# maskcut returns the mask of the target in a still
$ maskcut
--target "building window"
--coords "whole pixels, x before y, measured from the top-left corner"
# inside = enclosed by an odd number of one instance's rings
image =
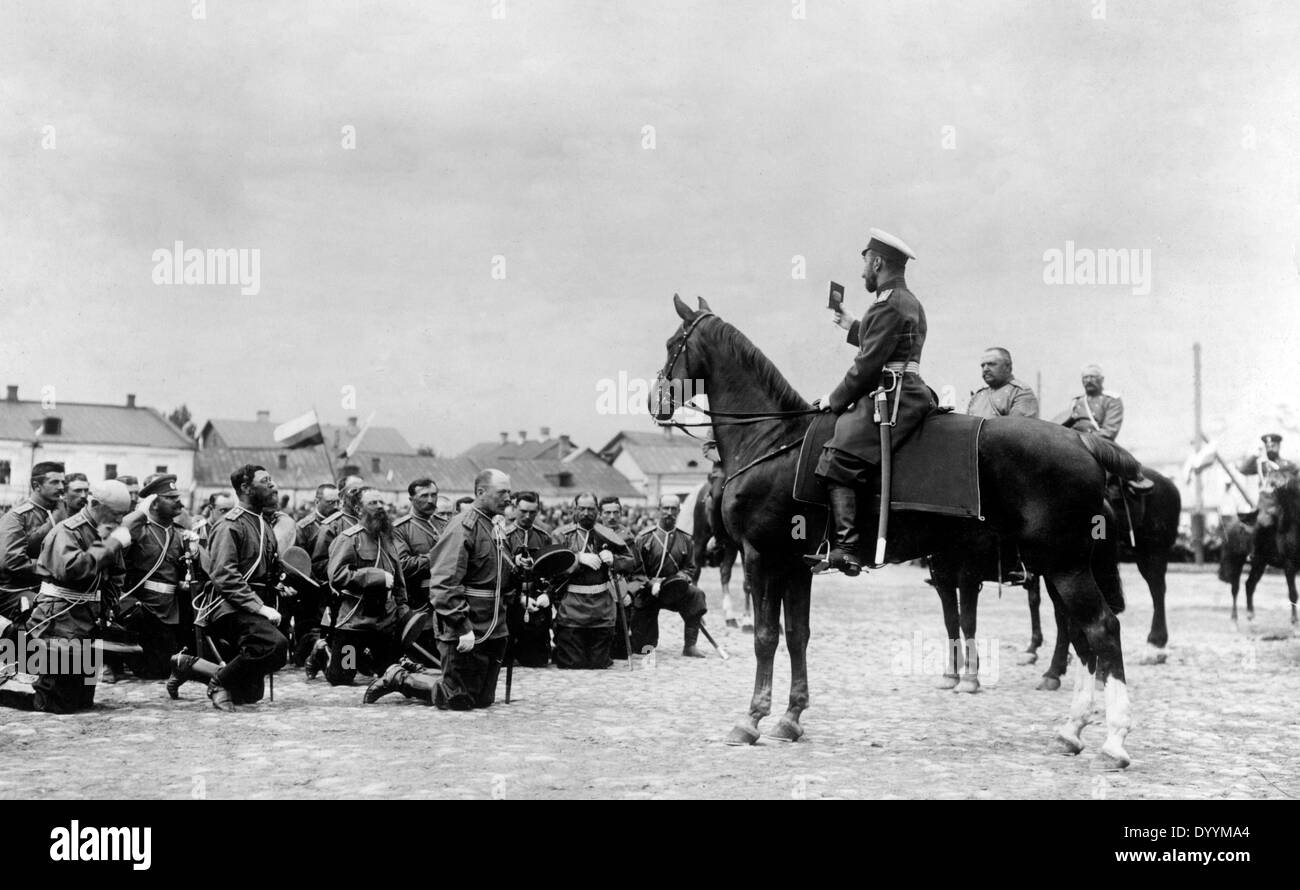
[[[278,454],[277,457],[277,465],[278,469],[283,470],[287,469],[287,454]]]
[[[105,464],[104,476],[105,480],[112,480],[117,478],[118,473],[117,464]]]
[[[372,469],[372,473],[376,473],[376,474],[380,472],[380,462],[381,462],[379,457],[372,457],[371,462]]]
[[[155,473],[160,474],[164,474],[168,473],[166,465],[157,465],[155,468]]]
[[[62,422],[61,418],[52,416],[43,418],[42,435],[60,435]]]
[[[10,461],[4,460],[0,462],[0,485],[9,485],[11,478],[11,465]]]

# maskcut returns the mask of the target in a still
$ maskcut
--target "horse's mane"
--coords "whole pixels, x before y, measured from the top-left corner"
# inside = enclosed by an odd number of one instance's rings
[[[810,407],[807,401],[792,387],[772,361],[741,332],[730,324],[718,318],[718,323],[712,326],[717,332],[718,344],[725,349],[736,363],[746,368],[756,382],[768,391],[777,404],[779,410],[805,410]]]

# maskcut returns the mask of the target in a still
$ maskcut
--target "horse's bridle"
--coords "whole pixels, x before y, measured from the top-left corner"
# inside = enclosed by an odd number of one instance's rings
[[[662,370],[657,374],[655,386],[656,402],[655,423],[662,425],[674,425],[671,420],[676,411],[676,406],[671,394],[671,387],[666,385],[671,379],[670,375],[680,358],[685,355],[689,338],[696,328],[705,318],[713,316],[713,312],[705,311],[696,315],[684,332],[680,342]],[[660,420],[663,403],[663,392],[666,387],[669,392],[668,412],[664,415],[667,420]]]

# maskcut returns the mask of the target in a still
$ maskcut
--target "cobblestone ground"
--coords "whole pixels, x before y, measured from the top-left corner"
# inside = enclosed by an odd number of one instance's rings
[[[62,797],[187,798],[447,797],[454,798],[894,798],[1279,798],[1300,796],[1300,709],[1293,686],[1300,673],[1300,639],[1293,637],[1282,579],[1268,575],[1257,593],[1257,621],[1236,632],[1228,621],[1228,590],[1210,574],[1171,574],[1168,601],[1171,646],[1167,665],[1139,665],[1152,607],[1140,578],[1127,565],[1123,574],[1130,607],[1122,618],[1135,724],[1127,745],[1135,763],[1124,773],[1101,773],[1090,766],[1105,732],[1095,724],[1084,732],[1089,748],[1078,758],[1056,754],[1051,740],[1068,707],[1068,691],[1034,691],[1048,653],[1036,667],[1014,664],[1029,635],[1023,591],[985,589],[980,622],[985,690],[973,696],[934,689],[943,635],[938,599],[917,568],[895,567],[852,580],[836,576],[815,581],[810,653],[812,705],[804,716],[805,739],[795,745],[766,741],[752,748],[726,747],[721,740],[746,708],[753,681],[752,637],[722,626],[716,571],[705,572],[712,630],[733,658],[699,661],[680,658],[680,621],[668,613],[661,622],[664,647],[653,669],[571,673],[554,670],[518,670],[515,702],[482,712],[448,713],[393,697],[363,709],[360,688],[333,688],[295,672],[280,674],[275,699],[231,715],[215,713],[196,684],[184,688],[181,702],[168,701],[160,683],[129,682],[101,687],[94,713],[64,717],[0,711],[0,798]],[[782,645],[776,667],[776,705],[784,706],[790,669]]]

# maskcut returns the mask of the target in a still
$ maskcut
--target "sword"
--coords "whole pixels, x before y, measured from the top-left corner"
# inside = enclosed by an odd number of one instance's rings
[[[718,653],[722,660],[728,660],[730,656],[715,640],[704,624],[702,616],[699,620],[699,629],[708,641]]]
[[[629,671],[634,670],[631,644],[630,639],[630,630],[628,626],[627,617],[619,590],[613,579],[611,578],[605,583],[614,598],[616,609],[617,618],[623,629],[628,666]]]
[[[890,506],[892,465],[892,423],[883,417],[882,405],[887,410],[888,402],[887,395],[889,390],[882,388],[876,390],[873,419],[879,426],[881,445],[881,496],[878,523],[878,529],[874,565],[879,566],[884,564]]]

